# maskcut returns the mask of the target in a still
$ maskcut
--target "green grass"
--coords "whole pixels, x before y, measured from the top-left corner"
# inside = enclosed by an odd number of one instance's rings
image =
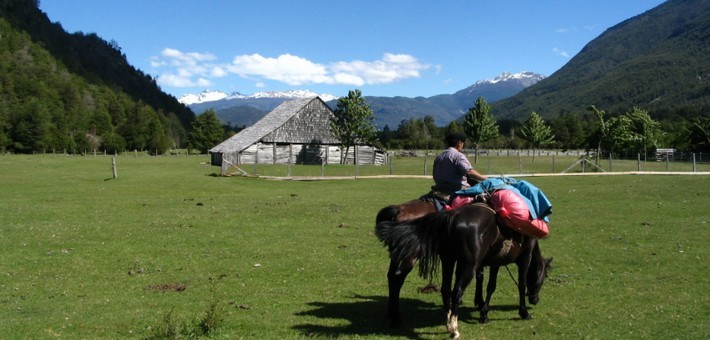
[[[431,184],[429,179],[373,179],[314,181],[275,181],[256,178],[214,176],[220,169],[206,165],[207,157],[118,157],[118,179],[111,179],[111,157],[47,156],[0,156],[0,318],[5,338],[150,338],[172,329],[180,338],[198,334],[200,326],[213,321],[213,338],[411,338],[438,339],[446,337],[439,295],[418,293],[416,289],[428,283],[412,274],[402,292],[405,328],[393,332],[385,321],[387,253],[373,235],[374,216],[381,207],[424,195]],[[464,337],[499,338],[709,338],[708,251],[705,244],[710,216],[710,179],[706,176],[630,176],[539,177],[528,179],[544,191],[554,204],[550,237],[542,241],[544,255],[554,257],[554,269],[542,291],[540,304],[531,308],[533,321],[517,320],[517,291],[505,272],[501,274],[488,325],[477,324],[477,313],[471,310],[472,290],[466,296],[461,330]],[[303,168],[319,176],[320,166]]]

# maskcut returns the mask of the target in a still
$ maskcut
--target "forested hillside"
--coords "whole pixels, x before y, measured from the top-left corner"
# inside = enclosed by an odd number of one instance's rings
[[[0,150],[18,153],[47,152],[55,151],[80,152],[98,149],[110,152],[137,149],[160,153],[170,148],[186,144],[186,132],[194,116],[191,110],[178,102],[175,98],[161,91],[153,79],[130,65],[115,42],[107,42],[94,34],[66,33],[59,24],[51,23],[46,15],[40,11],[36,0],[0,0]]]
[[[522,120],[534,111],[549,119],[565,114],[582,114],[591,104],[613,115],[622,114],[635,106],[648,111],[653,117],[673,119],[707,115],[710,110],[710,7],[709,0],[670,0],[653,9],[614,26],[592,41],[567,64],[557,72],[513,97],[495,103],[493,112],[496,117]]]

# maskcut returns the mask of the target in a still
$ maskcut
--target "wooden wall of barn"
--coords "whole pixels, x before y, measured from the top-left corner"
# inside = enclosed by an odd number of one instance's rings
[[[237,153],[229,153],[221,154],[222,162],[221,161],[222,173],[226,174],[232,166],[243,164],[335,164],[340,164],[340,160],[343,151],[340,146],[330,145],[304,144],[287,144],[265,143],[258,143],[252,145],[241,152]],[[354,164],[356,157],[358,165],[383,165],[387,164],[387,154],[384,152],[372,146],[359,146],[355,147],[351,147],[346,158],[348,164]],[[213,157],[219,157],[216,153]]]

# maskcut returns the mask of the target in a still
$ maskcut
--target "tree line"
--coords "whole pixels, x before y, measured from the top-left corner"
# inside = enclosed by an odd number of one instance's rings
[[[147,150],[153,153],[164,153],[167,149],[186,144],[187,133],[195,114],[171,96],[161,91],[153,78],[131,66],[115,41],[107,42],[94,34],[66,33],[59,23],[51,23],[45,14],[39,10],[37,1],[21,0],[0,1],[0,152],[26,153],[55,151],[73,153],[98,150],[114,153],[126,150]]]
[[[468,148],[507,148],[511,149],[530,148],[581,149],[593,151],[598,155],[611,153],[618,156],[642,154],[647,155],[654,153],[656,148],[672,148],[696,152],[710,152],[710,116],[699,116],[687,119],[659,120],[653,119],[646,110],[636,107],[622,113],[611,114],[590,105],[585,112],[578,114],[564,114],[546,122],[537,112],[531,112],[524,122],[509,120],[496,120],[491,114],[491,106],[482,98],[478,98],[462,119],[456,120],[443,127],[437,127],[434,123],[434,118],[430,116],[403,120],[395,131],[387,125],[379,134],[379,141],[383,147],[390,149],[439,149],[444,147],[443,137],[452,132],[463,133],[468,137]]]

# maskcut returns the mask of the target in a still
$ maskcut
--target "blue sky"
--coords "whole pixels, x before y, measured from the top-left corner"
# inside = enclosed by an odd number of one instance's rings
[[[348,90],[359,89],[367,96],[412,97],[454,93],[484,79],[491,79],[503,72],[531,71],[549,76],[562,67],[589,42],[614,25],[660,5],[662,0],[506,0],[410,1],[364,0],[360,1],[316,0],[210,0],[40,0],[40,8],[54,22],[59,22],[67,32],[95,33],[107,41],[115,40],[132,65],[155,78],[164,91],[177,97],[207,89],[246,94],[263,91],[308,90],[342,97]]]

